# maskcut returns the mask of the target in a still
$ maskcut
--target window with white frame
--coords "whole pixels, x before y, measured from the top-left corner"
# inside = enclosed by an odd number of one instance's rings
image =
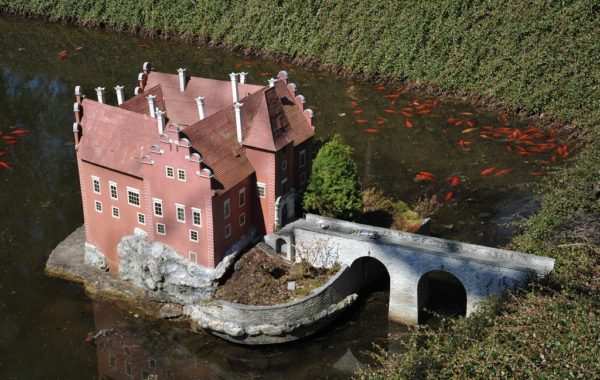
[[[99,194],[101,193],[100,182],[100,181],[99,177],[93,176],[92,175],[93,188],[93,192]]]
[[[307,150],[303,149],[299,152],[299,167],[302,168],[306,165],[306,151]]]
[[[224,218],[228,218],[230,215],[230,199],[228,198],[224,200]]]
[[[176,217],[179,222],[185,223],[186,220],[185,215],[185,207],[184,205],[176,204]]]
[[[140,201],[140,193],[138,189],[131,188],[127,187],[128,193],[128,203],[135,206],[139,207],[141,202]]]
[[[158,234],[162,235],[166,235],[166,228],[165,224],[161,223],[157,223],[156,226],[156,230]]]
[[[195,226],[201,226],[202,224],[202,218],[201,209],[196,208],[192,208],[192,224]]]
[[[189,254],[189,261],[194,262],[192,263],[197,263],[197,253],[190,251]]]
[[[243,188],[239,190],[239,207],[243,207],[245,204],[245,188]]]
[[[245,213],[241,213],[239,217],[239,225],[242,226],[244,225],[246,221],[246,217]]]
[[[287,168],[287,160],[284,159],[282,162],[282,170],[286,170]]]
[[[174,168],[169,166],[167,166],[165,167],[166,177],[169,178],[174,178]]]
[[[137,219],[139,224],[145,225],[146,223],[145,219],[145,215],[141,213],[137,213]]]
[[[159,217],[163,217],[163,205],[162,200],[154,198],[153,199],[153,205],[154,215]]]
[[[95,201],[95,210],[100,213],[102,213],[102,202],[100,201]]]
[[[112,216],[115,218],[120,218],[120,211],[118,207],[112,206]]]
[[[225,238],[229,238],[231,235],[231,224],[227,224],[225,227]]]
[[[199,231],[193,230],[189,230],[189,237],[190,241],[194,242],[198,242],[199,237],[198,232]]]
[[[186,173],[184,169],[179,169],[177,170],[178,176],[178,180],[182,181],[186,181]]]
[[[306,172],[305,174],[304,172],[299,175],[300,184],[304,184],[306,181]]]
[[[117,200],[118,198],[117,184],[114,182],[109,182],[110,196],[111,199],[113,199]]]
[[[266,194],[266,185],[263,183],[257,182],[257,192],[260,198],[265,198]]]

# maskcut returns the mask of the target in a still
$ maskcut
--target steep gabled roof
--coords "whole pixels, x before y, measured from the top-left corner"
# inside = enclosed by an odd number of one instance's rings
[[[138,177],[142,178],[142,156],[149,153],[151,145],[156,141],[157,133],[156,120],[144,115],[124,109],[96,102],[85,98],[82,104],[83,111],[82,126],[82,138],[79,145],[78,154],[82,160]]]
[[[164,111],[166,110],[166,107],[161,87],[157,85],[129,99],[124,102],[118,107],[134,112],[149,115],[148,96],[151,95],[155,95],[155,106],[160,109]]]

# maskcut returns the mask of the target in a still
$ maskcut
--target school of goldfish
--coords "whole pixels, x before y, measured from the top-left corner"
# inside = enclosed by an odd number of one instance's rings
[[[1,140],[5,146],[0,151],[0,167],[6,169],[10,169],[12,168],[10,164],[6,162],[4,157],[9,155],[10,150],[10,146],[18,144],[22,141],[21,136],[30,132],[26,129],[13,129],[5,133],[0,131]]]

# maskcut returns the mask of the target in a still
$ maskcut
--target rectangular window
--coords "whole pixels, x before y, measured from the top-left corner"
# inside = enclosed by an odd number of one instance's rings
[[[163,207],[162,200],[153,198],[154,215],[156,216],[163,217]]]
[[[151,369],[155,369],[156,367],[156,363],[155,359],[151,358],[149,360],[149,366]]]
[[[265,198],[266,194],[266,185],[263,183],[257,182],[257,191],[260,198]]]
[[[179,222],[181,222],[185,223],[186,220],[185,215],[185,206],[178,204],[176,204],[176,217]]]
[[[109,359],[110,367],[114,370],[118,369],[117,368],[117,361],[115,356],[111,354],[109,357]]]
[[[194,242],[198,242],[198,231],[194,230],[189,230],[189,237],[190,241]]]
[[[130,362],[126,362],[126,375],[129,377],[131,377],[133,372],[132,367],[132,363]]]
[[[147,224],[145,222],[145,215],[141,213],[137,213],[137,217],[138,223],[143,225]]]
[[[159,223],[157,223],[156,226],[156,230],[158,234],[162,235],[166,235],[166,228],[165,224]]]
[[[190,250],[189,255],[189,261],[194,262],[192,263],[197,263],[197,254],[195,252],[191,252]]]
[[[166,173],[166,177],[169,178],[174,178],[174,171],[173,167],[167,166],[165,168]]]
[[[287,168],[287,160],[283,160],[282,163],[282,170],[286,170]]]
[[[243,207],[245,204],[245,188],[243,188],[239,190],[239,207]]]
[[[186,181],[186,174],[185,170],[181,169],[179,169],[177,170],[178,176],[178,180],[182,181]]]
[[[194,226],[201,226],[202,224],[201,214],[201,210],[196,208],[192,208],[192,215],[193,219],[192,222]]]
[[[225,227],[225,238],[229,238],[231,235],[231,224],[227,224]]]
[[[239,225],[242,226],[245,224],[246,220],[245,213],[241,213],[239,217]]]
[[[113,182],[109,182],[110,193],[110,197],[115,200],[118,199],[117,184]]]
[[[299,167],[302,168],[306,165],[306,150],[304,149],[299,152]]]
[[[120,218],[120,211],[118,207],[113,206],[112,209],[112,216],[116,218]]]
[[[93,185],[93,189],[94,193],[100,194],[101,192],[100,185],[100,181],[98,177],[94,176],[92,178]]]
[[[228,218],[230,215],[230,200],[228,197],[224,202],[224,218]]]
[[[100,213],[102,213],[102,202],[99,201],[95,201],[95,210]]]
[[[304,172],[299,175],[300,184],[304,184],[306,181],[306,172],[305,174]]]
[[[139,190],[132,188],[127,187],[128,193],[128,203],[135,206],[139,207],[140,205],[140,194]]]

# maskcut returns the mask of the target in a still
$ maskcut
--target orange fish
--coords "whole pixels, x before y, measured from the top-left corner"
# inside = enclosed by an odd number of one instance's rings
[[[466,129],[465,129],[460,132],[461,134],[465,134],[470,133],[478,129],[476,128],[468,128]]]
[[[535,172],[530,172],[530,175],[535,176],[544,176],[546,173],[539,171],[533,171]]]
[[[405,122],[406,127],[409,128],[413,128],[413,123],[411,121],[407,120]]]
[[[374,88],[377,90],[384,90],[385,88],[385,86],[378,86]]]
[[[462,112],[459,114],[464,115],[466,115],[469,116],[474,114],[470,112]]]
[[[496,176],[496,177],[504,175],[512,171],[514,169],[510,168],[508,169],[503,169],[498,171],[494,176]]]
[[[2,166],[8,169],[12,168],[11,167],[10,165],[5,162],[1,161],[0,162],[0,166]]]
[[[365,132],[370,133],[379,133],[380,131],[380,130],[372,128],[371,128],[364,129]]]
[[[448,121],[446,122],[452,123],[454,123],[460,120],[456,118],[450,118],[446,120]]]
[[[426,108],[430,107],[429,103],[425,103],[418,105],[415,109],[422,110]]]
[[[421,171],[417,174],[421,175],[435,179],[436,178],[435,174],[434,174],[430,172],[425,171]]]
[[[386,120],[379,120],[377,123],[377,125],[381,125],[385,123]]]
[[[492,137],[488,134],[484,132],[480,132],[479,136],[482,138],[487,139],[492,139]]]
[[[491,168],[484,169],[484,170],[480,172],[480,175],[488,175],[492,173],[497,168],[495,167],[489,167]]]
[[[0,157],[6,156],[5,155],[9,152],[5,151],[0,151]]]
[[[69,54],[68,51],[64,50],[58,53],[58,55],[59,59],[63,60],[67,58],[68,58]]]
[[[251,65],[252,63],[253,62],[248,60],[243,62],[245,65]]]
[[[13,130],[11,133],[15,135],[19,135],[29,133],[29,130],[23,129],[15,129],[17,130]]]
[[[315,105],[308,105],[308,108],[315,110],[319,108]]]
[[[424,115],[429,114],[433,111],[429,109],[424,109],[422,110],[421,110],[417,112],[416,113],[420,115]]]
[[[145,43],[142,43],[138,44],[138,47],[141,48],[148,48],[149,46],[149,45]]]
[[[462,125],[464,121],[463,120],[459,120],[455,122],[455,126],[459,126]]]
[[[402,111],[401,114],[406,117],[413,117],[413,114],[409,112],[405,111]]]
[[[427,182],[434,183],[436,179],[425,175],[419,174],[417,174],[414,179],[415,181],[420,182],[422,181]]]
[[[453,197],[453,192],[451,191],[447,193],[444,199],[446,201],[450,201]]]
[[[454,187],[456,187],[459,183],[460,181],[458,176],[454,176],[451,181],[451,185]]]
[[[397,98],[401,95],[397,94],[388,94],[383,96],[386,98]]]
[[[359,119],[355,121],[358,123],[361,124],[369,123],[369,120],[363,119]]]
[[[396,112],[395,110],[387,109],[385,109],[384,112],[391,114],[395,114]]]
[[[350,101],[351,105],[353,106],[357,106],[359,103],[356,101]]]
[[[556,132],[556,131],[555,129],[550,129],[549,134],[552,138],[555,134]]]
[[[472,144],[472,142],[470,141],[459,140],[457,144],[463,150],[469,150],[469,149],[465,147]]]
[[[3,139],[7,141],[14,140],[18,140],[18,137],[14,136],[6,135],[7,136],[3,136]]]
[[[356,110],[351,113],[355,114],[361,114],[365,111],[361,110]]]
[[[466,121],[466,123],[469,127],[473,127],[474,125],[472,121],[471,120],[467,120],[469,121]]]

